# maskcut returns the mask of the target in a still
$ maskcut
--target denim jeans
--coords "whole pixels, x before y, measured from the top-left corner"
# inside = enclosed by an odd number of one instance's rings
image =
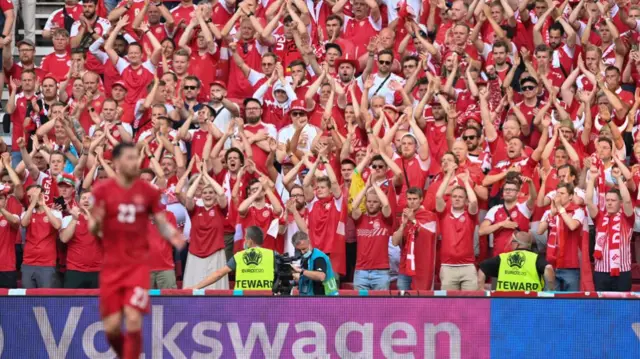
[[[354,285],[355,289],[360,290],[388,290],[390,281],[389,270],[355,270],[354,277]]]
[[[397,282],[397,286],[398,290],[411,290],[412,277],[402,274],[398,274]]]
[[[580,290],[580,273],[579,269],[556,269],[556,286],[555,291],[572,292]]]

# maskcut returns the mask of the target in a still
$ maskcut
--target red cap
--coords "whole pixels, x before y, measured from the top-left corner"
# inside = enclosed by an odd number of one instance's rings
[[[120,86],[126,90],[128,90],[126,86],[124,81],[120,80],[117,81],[112,84],[112,87],[119,86]]]
[[[226,84],[223,81],[217,80],[212,83],[211,82],[211,86],[218,86],[226,90],[227,88]]]
[[[303,111],[306,113],[308,112],[306,108],[304,100],[297,99],[299,100],[293,100],[290,106],[289,113],[296,110]]]
[[[481,117],[479,113],[474,111],[475,112],[464,113],[461,119],[463,121],[461,122],[466,124],[467,122],[471,120],[475,121],[479,123],[482,123]]]
[[[46,79],[52,79],[57,83],[58,81],[54,74],[50,73],[47,73],[42,79],[43,82]]]

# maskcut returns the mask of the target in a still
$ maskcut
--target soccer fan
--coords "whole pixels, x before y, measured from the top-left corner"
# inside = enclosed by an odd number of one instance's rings
[[[589,170],[589,178],[587,182],[586,196],[585,200],[588,213],[593,220],[596,227],[596,233],[594,253],[595,262],[594,275],[594,283],[596,291],[631,291],[631,239],[635,218],[633,203],[622,172],[618,167],[612,171],[612,176],[619,185],[615,188],[609,189],[605,196],[605,211],[600,211],[599,206],[594,203],[595,182],[600,174],[598,168],[593,164]]]
[[[439,187],[436,196],[436,211],[439,217],[440,231],[442,238],[442,243],[440,253],[441,266],[440,271],[440,279],[443,290],[473,290],[477,288],[473,236],[477,221],[476,216],[478,212],[478,200],[471,185],[468,170],[463,177],[462,182],[464,187],[458,186],[452,189],[449,203],[445,202],[444,195],[455,172],[455,166],[449,166],[442,183]]]
[[[389,237],[392,233],[393,221],[392,210],[387,197],[377,182],[371,175],[367,184],[353,200],[351,216],[354,220],[356,229],[357,257],[354,276],[354,287],[359,290],[385,290],[389,288],[390,279],[389,274],[389,264],[388,245]],[[360,205],[365,198],[366,213],[361,212]]]
[[[144,259],[149,253],[148,229],[147,224],[150,214],[161,236],[170,242],[179,249],[185,244],[182,234],[169,224],[160,206],[160,191],[138,178],[138,156],[135,147],[131,144],[120,143],[113,148],[113,163],[117,172],[115,177],[102,182],[93,189],[93,206],[89,220],[89,229],[94,234],[102,237],[104,252],[104,259],[100,277],[100,310],[108,342],[117,355],[124,358],[137,358],[142,350],[142,314],[149,311],[148,291],[150,274],[149,263]],[[121,334],[122,321],[125,325],[126,335]]]

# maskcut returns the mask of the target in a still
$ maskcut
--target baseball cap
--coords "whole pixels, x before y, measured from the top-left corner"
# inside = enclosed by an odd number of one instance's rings
[[[226,90],[227,89],[226,85],[223,81],[217,80],[212,83],[211,82],[211,87],[216,86],[222,87],[221,88]]]
[[[16,47],[19,47],[24,44],[25,45],[27,45],[35,49],[35,47],[36,47],[34,42],[28,39],[24,39],[16,43]]]
[[[62,174],[57,176],[57,183],[59,184],[63,184],[71,186],[71,187],[75,187],[76,183],[77,182],[75,177],[71,174],[65,173]]]
[[[115,82],[112,85],[112,87],[119,86],[125,89],[126,90],[128,90],[124,82],[125,81],[119,80]]]
[[[57,83],[58,81],[54,74],[50,73],[48,73],[42,78],[42,82],[43,81],[47,79],[52,79]]]
[[[299,111],[303,111],[306,113],[308,112],[306,108],[304,100],[293,100],[290,106],[289,113],[290,113],[297,110]]]

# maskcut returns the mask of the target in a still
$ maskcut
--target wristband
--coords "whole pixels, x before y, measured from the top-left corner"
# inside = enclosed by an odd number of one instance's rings
[[[145,35],[152,30],[148,29],[142,33]]]
[[[204,22],[208,24],[213,22],[212,21],[211,19],[210,19],[208,19]]]
[[[254,16],[254,12],[250,12],[246,15],[249,17]]]
[[[304,271],[306,270],[302,269],[301,270],[300,275],[303,276],[304,275]]]
[[[6,38],[6,35],[2,34],[0,34],[0,38]]]
[[[127,4],[128,5],[126,5],[123,7],[127,10],[130,10],[131,6]]]

